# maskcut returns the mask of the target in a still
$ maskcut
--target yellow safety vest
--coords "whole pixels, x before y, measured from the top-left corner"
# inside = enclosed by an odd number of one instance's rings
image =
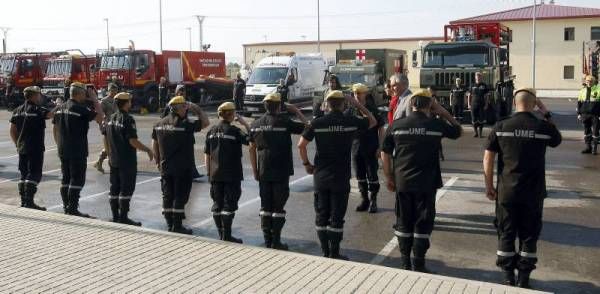
[[[590,98],[590,102],[600,102],[600,85],[596,85],[591,87]],[[587,97],[587,87],[583,87],[579,92],[578,101],[585,101]]]

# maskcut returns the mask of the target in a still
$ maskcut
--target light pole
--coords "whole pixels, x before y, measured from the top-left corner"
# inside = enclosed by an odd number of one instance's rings
[[[110,50],[110,45],[109,28],[109,19],[107,18],[102,19],[105,21],[106,25],[106,29],[107,45],[107,50]]]
[[[536,26],[537,0],[533,0],[533,7],[532,28],[532,44],[531,48],[532,52],[531,51],[532,59],[532,86],[535,90],[536,82]]]
[[[203,48],[203,22],[205,18],[205,16],[195,15],[196,19],[197,18],[199,25],[199,50],[201,51],[205,50]]]
[[[3,53],[7,53],[7,46],[8,40],[7,42],[7,37],[8,31],[11,29],[8,27],[0,27],[0,30],[2,30],[4,38],[3,39],[2,50],[3,48]]]
[[[317,45],[317,49],[319,53],[321,52],[320,43],[320,8],[320,0],[317,0],[317,16],[318,28],[318,32],[317,37],[318,35]]]
[[[191,27],[187,27],[186,30],[188,31],[189,45],[189,50],[192,51],[192,29]]]
[[[159,30],[160,46],[160,50],[162,53],[163,47],[163,33],[162,14],[162,0],[159,0]]]

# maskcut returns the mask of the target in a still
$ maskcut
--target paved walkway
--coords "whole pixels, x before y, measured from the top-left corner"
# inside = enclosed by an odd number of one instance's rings
[[[340,261],[313,256],[240,245],[195,237],[67,216],[60,214],[35,211],[0,204],[0,293],[39,293],[43,292],[70,293],[203,293],[211,292],[264,293],[436,293],[542,293],[493,284],[418,273],[360,263]]]

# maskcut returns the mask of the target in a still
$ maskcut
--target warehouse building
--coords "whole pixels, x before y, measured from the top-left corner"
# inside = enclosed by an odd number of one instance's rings
[[[535,83],[541,94],[548,97],[572,97],[580,87],[583,75],[590,66],[587,56],[591,47],[600,39],[600,8],[592,8],[574,7],[551,4],[539,4],[536,8],[536,68],[537,74]],[[532,84],[532,41],[532,26],[533,6],[525,7],[452,21],[451,24],[482,22],[498,22],[512,29],[512,41],[510,45],[511,72],[517,77],[516,86],[528,86]],[[422,37],[416,38],[371,39],[355,40],[329,40],[321,41],[321,53],[331,62],[335,62],[335,49],[360,49],[385,48],[406,50],[409,56],[427,42],[443,42],[443,37]],[[251,66],[262,58],[275,52],[284,52],[309,53],[318,51],[316,41],[301,41],[299,42],[280,42],[244,44],[244,62]],[[409,78],[413,88],[419,87],[419,67],[409,67]]]

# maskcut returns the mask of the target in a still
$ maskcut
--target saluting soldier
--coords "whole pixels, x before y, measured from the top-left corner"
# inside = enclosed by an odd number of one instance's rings
[[[585,86],[580,90],[578,98],[577,109],[578,119],[583,122],[584,128],[584,141],[587,147],[581,152],[584,154],[592,153],[593,155],[597,155],[597,147],[600,142],[600,86],[596,85],[595,77],[588,75],[585,79]]]
[[[85,85],[78,82],[73,82],[69,90],[70,94],[70,99],[58,107],[53,120],[54,127],[53,129],[54,137],[58,147],[58,152],[61,162],[62,178],[60,192],[66,214],[84,217],[91,217],[87,214],[82,213],[78,210],[79,204],[80,193],[85,183],[88,152],[88,138],[89,122],[94,120],[100,125],[103,120],[103,112],[94,89],[86,89]]]
[[[41,179],[45,148],[44,141],[45,136],[46,120],[54,117],[54,112],[40,106],[42,97],[40,88],[36,86],[32,86],[24,89],[24,94],[25,102],[14,110],[10,122],[10,136],[17,149],[19,157],[19,170],[21,175],[18,187],[22,207],[46,211],[46,208],[37,205],[34,201],[34,196],[37,191],[37,186]]]
[[[462,85],[462,81],[460,78],[456,78],[455,83],[452,87],[450,93],[450,105],[451,103],[452,114],[456,120],[461,121],[463,117],[464,107],[464,102],[465,94],[468,90]]]
[[[530,273],[536,268],[537,258],[537,243],[542,227],[542,220],[543,202],[547,195],[545,180],[545,155],[547,146],[556,147],[561,143],[562,138],[560,133],[552,121],[539,119],[531,113],[536,105],[536,90],[528,88],[520,88],[515,93],[515,103],[516,113],[510,117],[500,121],[495,125],[489,136],[484,157],[484,172],[487,198],[496,202],[496,218],[495,223],[498,233],[497,266],[501,268],[504,274],[504,284],[515,285],[515,269],[519,271],[516,283],[519,287],[529,288]],[[498,154],[498,167],[497,188],[494,187],[494,163]],[[515,249],[515,241],[518,235],[519,241],[519,247]]]
[[[221,240],[238,243],[242,243],[241,239],[232,236],[232,225],[235,214],[238,208],[238,202],[241,195],[241,182],[243,179],[242,160],[242,145],[249,145],[248,134],[251,128],[240,115],[235,112],[235,104],[231,102],[225,102],[218,107],[218,115],[220,119],[219,123],[211,128],[207,134],[205,144],[205,159],[206,167],[209,172],[209,180],[211,184],[210,193],[213,203],[212,210],[213,218]],[[245,127],[247,133],[243,133],[241,129],[231,123],[236,120]]]
[[[377,204],[377,195],[380,189],[380,185],[378,175],[379,164],[378,160],[380,140],[383,136],[385,122],[378,110],[373,103],[369,103],[367,99],[369,88],[363,84],[359,83],[353,85],[352,89],[355,97],[361,105],[368,109],[371,114],[375,117],[377,124],[372,128],[360,133],[355,139],[352,144],[352,158],[356,177],[361,195],[362,200],[356,211],[368,211],[371,213],[376,213],[378,209]],[[358,109],[352,107],[346,110],[346,115],[353,116],[359,115]]]
[[[471,111],[471,117],[474,130],[474,137],[483,137],[483,127],[487,121],[486,117],[486,110],[487,98],[490,91],[489,87],[482,80],[483,76],[481,72],[477,72],[475,76],[475,82],[467,93],[468,107]]]
[[[108,95],[101,100],[100,104],[104,113],[104,117],[100,130],[102,135],[103,147],[104,147],[100,154],[98,159],[94,166],[99,172],[104,173],[103,162],[108,156],[108,146],[106,134],[107,124],[115,110],[115,96],[118,92],[118,86],[112,83],[108,85]]]
[[[263,100],[266,113],[260,118],[254,121],[251,126],[249,151],[254,177],[259,183],[259,190],[261,201],[260,215],[261,219],[261,226],[264,236],[266,248],[287,250],[288,246],[281,242],[281,232],[285,222],[286,212],[284,207],[289,197],[289,177],[294,174],[291,134],[301,134],[308,122],[297,107],[285,104],[288,111],[295,114],[303,122],[295,122],[286,115],[280,115],[282,101],[279,93],[274,93],[266,96]]]
[[[160,171],[163,197],[163,212],[169,231],[186,234],[192,234],[192,230],[183,226],[183,219],[185,219],[185,206],[188,202],[192,184],[193,171],[196,163],[192,160],[194,151],[194,133],[199,132],[210,124],[208,118],[198,105],[187,102],[183,96],[175,96],[168,103],[170,110],[167,115],[154,125],[152,136],[155,161]],[[188,110],[196,114],[199,120],[191,121],[187,116]]]
[[[125,92],[121,92],[114,96],[116,107],[116,111],[108,120],[105,127],[108,148],[110,171],[110,181],[109,202],[114,222],[117,222],[130,225],[141,226],[140,222],[129,219],[128,214],[130,207],[130,203],[135,187],[137,171],[137,157],[136,150],[140,150],[147,153],[151,161],[153,160],[153,154],[151,149],[140,142],[138,138],[135,120],[129,113],[132,105],[131,100],[131,95]]]
[[[323,116],[313,120],[303,133],[298,145],[300,156],[307,173],[314,174],[316,225],[317,234],[321,244],[323,256],[338,259],[348,259],[340,253],[340,243],[343,238],[343,231],[344,219],[347,208],[350,189],[351,165],[351,149],[352,143],[357,134],[375,126],[377,122],[372,114],[354,98],[345,96],[342,91],[337,90],[329,92],[325,99],[329,112]],[[360,112],[361,117],[353,116],[347,116],[343,113],[346,100]],[[316,152],[313,166],[309,160],[306,146],[314,139],[316,143]]]
[[[430,236],[433,229],[435,214],[435,198],[436,192],[442,185],[439,155],[442,137],[457,139],[461,134],[461,126],[454,120],[450,121],[438,119],[432,114],[433,99],[430,92],[425,90],[419,90],[411,96],[412,114],[405,118],[397,120],[387,129],[383,142],[382,155],[388,190],[396,193],[396,215],[395,234],[398,239],[401,256],[400,268],[422,272],[427,272],[425,265],[425,256],[430,244]],[[411,262],[411,250],[413,255]]]

